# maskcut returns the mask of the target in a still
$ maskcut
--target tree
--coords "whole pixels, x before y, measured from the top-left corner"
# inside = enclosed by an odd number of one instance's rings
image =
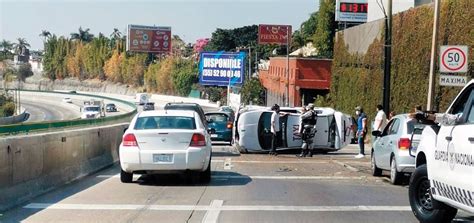
[[[14,44],[9,41],[8,41],[4,39],[0,42],[0,46],[3,56],[2,58],[7,58],[9,54],[10,56],[12,49],[13,51]]]
[[[50,32],[46,30],[42,30],[42,32],[38,35],[41,37],[43,37],[44,41],[44,42],[49,38],[51,37],[51,33]]]
[[[91,30],[88,28],[87,28],[83,30],[81,26],[80,28],[79,26],[78,33],[71,33],[71,40],[78,40],[84,42],[91,42],[93,39],[94,35],[88,32]]]
[[[314,33],[313,40],[314,45],[317,50],[322,57],[333,58],[333,49],[335,32],[337,27],[337,23],[335,21],[335,0],[320,0],[320,7],[317,19],[316,32]]]
[[[17,78],[24,82],[26,78],[27,78],[33,75],[32,68],[30,63],[22,63],[18,68],[17,74]]]
[[[26,49],[30,47],[30,44],[25,40],[27,39],[22,38],[18,38],[17,41],[19,41],[15,44],[14,45],[15,52],[19,55],[23,55]]]
[[[122,34],[119,30],[118,28],[114,28],[114,30],[111,34],[110,36],[111,40],[110,42],[111,46],[110,48],[120,50],[120,49],[122,46]]]
[[[241,90],[242,102],[246,104],[250,104],[250,102],[255,105],[263,105],[265,101],[263,96],[265,91],[264,87],[263,87],[258,78],[253,78],[245,82]]]

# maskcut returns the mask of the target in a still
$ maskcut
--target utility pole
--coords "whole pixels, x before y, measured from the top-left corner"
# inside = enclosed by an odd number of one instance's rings
[[[437,47],[437,36],[439,24],[439,22],[440,0],[435,0],[434,19],[433,27],[432,42],[431,55],[430,62],[429,81],[428,92],[427,105],[426,110],[433,110],[433,106],[435,86],[434,80],[435,70],[435,60]]]
[[[248,49],[249,49],[248,61],[249,60],[248,64],[249,62],[248,67],[248,80],[252,79],[251,78],[252,73],[251,72],[251,65],[252,67],[251,63],[251,59],[252,55],[251,52],[251,48],[249,45]]]
[[[392,0],[388,0],[388,4],[387,9],[385,21],[385,33],[384,56],[384,72],[383,95],[383,105],[386,115],[390,114],[390,90],[391,68],[391,58],[392,36]]]

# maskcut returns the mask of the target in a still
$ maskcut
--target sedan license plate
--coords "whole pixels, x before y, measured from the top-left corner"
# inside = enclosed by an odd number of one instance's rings
[[[213,138],[217,138],[218,136],[218,134],[211,134],[212,139]]]
[[[173,161],[173,154],[153,154],[153,162],[156,163],[172,163]]]

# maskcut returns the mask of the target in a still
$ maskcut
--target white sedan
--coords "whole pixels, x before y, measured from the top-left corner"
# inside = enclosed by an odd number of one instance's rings
[[[144,174],[175,173],[192,171],[197,173],[201,182],[209,182],[211,177],[211,148],[212,146],[210,136],[196,111],[172,111],[160,110],[158,111],[145,111],[138,114],[134,117],[124,134],[122,142],[119,149],[119,153],[121,169],[121,181],[125,183],[131,182],[133,177],[133,173]]]
[[[71,98],[67,97],[65,99],[64,97],[62,101],[66,103],[73,103]]]

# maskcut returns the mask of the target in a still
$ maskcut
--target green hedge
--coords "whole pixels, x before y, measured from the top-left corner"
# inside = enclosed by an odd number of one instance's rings
[[[397,113],[410,112],[415,105],[426,105],[428,85],[431,45],[433,18],[433,4],[408,10],[393,17],[393,35],[391,86],[391,110]],[[356,105],[363,105],[372,120],[375,114],[375,105],[382,104],[383,74],[383,39],[376,39],[370,46],[367,53],[363,55],[349,53],[343,37],[339,36],[334,46],[333,74],[330,95],[323,100],[319,99],[318,102],[352,114]],[[451,0],[442,2],[438,45],[468,45],[470,51],[468,76],[474,77],[473,67],[474,63],[474,24],[472,20],[474,16],[474,11],[469,7],[473,0]],[[438,111],[444,111],[461,88],[455,87],[442,87],[437,84],[435,105]],[[383,26],[380,30],[383,34]],[[438,76],[435,79],[437,83]]]

